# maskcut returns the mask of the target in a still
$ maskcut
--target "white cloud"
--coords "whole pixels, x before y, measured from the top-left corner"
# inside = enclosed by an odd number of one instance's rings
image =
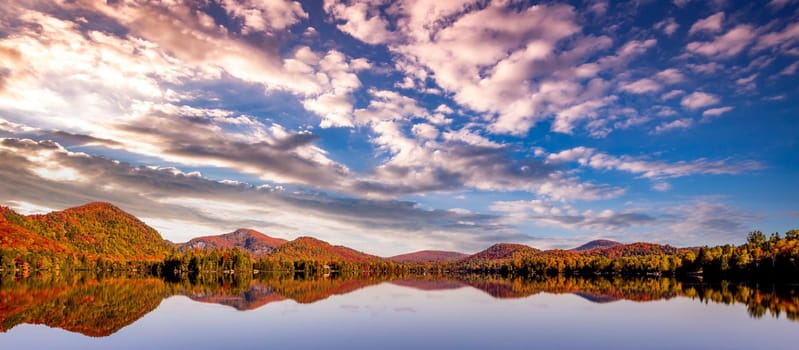
[[[713,117],[717,117],[730,111],[734,109],[733,107],[729,106],[724,106],[726,107],[721,107],[709,109],[704,111],[701,116],[703,116],[702,121],[707,121]]]
[[[699,20],[690,27],[688,35],[703,31],[711,33],[715,33],[721,31],[722,27],[722,23],[725,16],[724,12],[718,12],[706,18]]]
[[[242,30],[245,34],[252,31],[269,31],[282,30],[298,22],[303,19],[307,19],[308,15],[303,9],[300,3],[295,1],[277,0],[268,1],[246,0],[222,0],[221,5],[235,18],[241,18],[244,22]]]
[[[547,163],[576,162],[582,166],[603,170],[615,170],[637,174],[643,178],[659,180],[701,174],[712,174],[716,175],[727,174],[735,174],[762,169],[763,165],[755,161],[747,161],[732,163],[723,160],[711,161],[702,158],[692,161],[680,161],[676,162],[654,161],[628,156],[614,156],[594,150],[596,149],[580,146],[551,154],[547,156]]]
[[[679,83],[685,80],[685,77],[679,69],[670,68],[659,72],[655,76],[657,79],[667,84],[674,84]]]
[[[592,119],[598,117],[598,110],[617,99],[615,96],[609,96],[604,98],[591,100],[572,106],[557,113],[556,118],[552,126],[552,130],[558,132],[569,134],[571,134],[576,124],[583,119]]]
[[[662,31],[668,36],[673,35],[679,27],[679,25],[672,16],[668,18],[655,24],[654,28]]]
[[[387,29],[388,25],[387,21],[382,18],[374,5],[383,5],[387,3],[383,1],[375,1],[371,2],[324,0],[324,8],[326,12],[344,23],[337,24],[338,29],[353,36],[357,39],[369,44],[379,44],[388,42],[393,38],[393,34]]]
[[[741,78],[736,80],[736,84],[741,85],[748,85],[752,83],[757,78],[758,74],[759,73],[755,73],[751,75],[750,76]]]
[[[686,48],[689,51],[711,57],[728,58],[736,55],[744,50],[748,46],[753,43],[756,36],[753,26],[741,24],[735,27],[723,35],[717,37],[712,41],[701,42],[697,41],[689,43]]]
[[[671,185],[669,183],[665,182],[657,182],[652,185],[652,189],[656,191],[663,192],[669,191],[671,189]]]
[[[437,139],[439,132],[437,128],[429,124],[423,123],[415,124],[412,128],[412,133],[418,137],[425,139],[432,140]]]
[[[796,61],[782,70],[779,74],[782,75],[794,75],[799,69],[799,61]]]
[[[795,22],[790,24],[782,30],[768,33],[763,35],[758,39],[756,44],[753,49],[754,51],[758,51],[771,48],[776,48],[780,50],[787,50],[795,45],[799,40],[799,23]]]
[[[703,92],[694,92],[682,98],[681,105],[686,108],[693,110],[712,105],[719,103],[720,99],[715,95]]]
[[[587,210],[581,213],[571,206],[563,204],[559,205],[546,201],[537,199],[528,201],[497,201],[490,206],[490,210],[498,212],[506,213],[505,220],[514,223],[530,221],[540,225],[574,229],[573,228],[608,231],[619,231],[630,227],[647,225],[653,223],[656,219],[648,214],[637,212],[616,212],[612,210],[604,210],[598,213],[591,210]]]
[[[625,84],[620,87],[620,90],[632,93],[638,94],[642,94],[658,92],[662,89],[662,85],[651,79],[645,78],[629,83]]]
[[[664,100],[668,100],[682,95],[686,93],[685,92],[684,90],[675,89],[677,90],[672,90],[668,92],[661,95],[661,99]]]
[[[659,125],[654,129],[654,133],[658,134],[668,132],[677,129],[685,129],[691,127],[693,124],[693,120],[685,118],[686,119],[679,119],[668,122],[665,122]]]

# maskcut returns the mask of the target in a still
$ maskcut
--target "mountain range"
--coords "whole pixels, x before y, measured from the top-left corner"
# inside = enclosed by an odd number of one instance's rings
[[[290,241],[285,239],[272,237],[257,231],[243,228],[222,235],[197,237],[184,243],[172,243],[163,239],[157,231],[132,215],[109,203],[97,202],[42,215],[21,215],[6,207],[0,207],[0,249],[30,252],[42,252],[105,259],[109,261],[158,261],[175,251],[226,249],[237,248],[249,254],[254,258],[268,257],[287,261],[305,259],[321,261],[338,261],[358,263],[388,261],[403,263],[457,262],[472,263],[488,261],[505,261],[537,255],[556,256],[581,254],[613,257],[644,254],[653,252],[672,253],[676,248],[649,243],[624,244],[608,240],[595,240],[570,250],[551,250],[543,251],[523,244],[499,243],[474,254],[449,251],[425,250],[383,258],[346,247],[336,245],[311,237],[300,237]]]

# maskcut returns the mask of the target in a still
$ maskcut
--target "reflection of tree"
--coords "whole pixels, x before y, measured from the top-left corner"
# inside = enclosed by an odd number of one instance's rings
[[[349,275],[326,277],[315,275],[307,276],[290,274],[258,275],[254,278],[248,275],[210,274],[197,274],[170,281],[149,277],[110,276],[72,276],[44,275],[16,280],[11,276],[5,276],[0,281],[0,331],[6,331],[21,323],[42,324],[92,336],[107,336],[134,322],[157,307],[162,299],[172,295],[185,295],[196,301],[226,305],[241,310],[251,310],[276,301],[291,299],[299,303],[314,303],[334,295],[346,294],[365,287],[385,282],[421,290],[447,290],[468,286],[479,289],[496,298],[524,298],[541,293],[560,294],[574,294],[593,302],[608,302],[622,299],[642,302],[674,298],[680,296],[704,302],[746,305],[750,317],[761,318],[768,314],[777,318],[784,313],[789,320],[799,321],[799,294],[795,285],[754,285],[726,283],[708,284],[665,278],[643,277],[636,278],[560,276],[532,279],[494,275],[467,274],[414,276],[410,275]]]
[[[164,281],[156,278],[138,278],[114,277],[97,279],[93,277],[76,277],[50,278],[45,280],[27,279],[17,283],[4,281],[0,290],[0,330],[5,331],[21,323],[42,324],[84,334],[90,336],[106,336],[114,333],[137,320],[157,307],[163,298],[169,295]]]

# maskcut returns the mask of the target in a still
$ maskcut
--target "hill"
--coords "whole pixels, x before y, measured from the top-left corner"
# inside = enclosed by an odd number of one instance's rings
[[[515,258],[519,258],[532,256],[540,252],[540,250],[522,244],[502,243],[498,243],[482,251],[467,257],[462,262],[469,262],[484,261],[488,260],[495,261],[509,260]]]
[[[279,246],[287,242],[287,240],[268,236],[260,232],[249,229],[238,229],[238,230],[225,234],[214,236],[197,237],[185,243],[179,243],[175,245],[182,252],[193,249],[207,250],[220,249],[227,249],[236,247],[244,251],[248,252],[251,256],[256,258],[271,253]]]
[[[603,239],[599,239],[597,240],[593,240],[570,250],[581,252],[599,248],[607,248],[617,246],[622,244],[615,241]]]
[[[672,255],[677,253],[678,249],[672,246],[641,242],[629,244],[624,244],[603,248],[592,249],[583,253],[588,256],[596,256],[598,255],[613,259],[621,257],[654,255]]]
[[[324,262],[369,262],[383,260],[376,256],[357,251],[353,249],[342,246],[334,246],[324,241],[310,237],[300,237],[292,241],[283,244],[276,248],[269,256],[270,259],[290,261],[302,260]]]
[[[425,250],[421,251],[398,255],[386,258],[388,260],[403,263],[435,262],[446,261],[454,261],[462,259],[468,256],[467,254],[451,251]]]
[[[19,256],[32,252],[39,252],[54,255],[80,255],[90,260],[101,258],[107,261],[161,261],[173,250],[171,245],[161,237],[158,232],[135,217],[108,203],[96,202],[73,208],[41,215],[21,215],[8,208],[0,208],[0,228],[3,232],[2,239],[3,249]]]

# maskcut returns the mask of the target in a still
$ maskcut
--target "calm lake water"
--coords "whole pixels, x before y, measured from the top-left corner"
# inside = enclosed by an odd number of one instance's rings
[[[726,283],[713,285],[659,278],[631,279],[589,279],[560,277],[536,280],[478,276],[454,276],[443,278],[323,278],[301,279],[290,276],[275,276],[252,280],[229,279],[213,276],[174,282],[145,277],[133,277],[42,276],[23,279],[3,278],[0,288],[0,349],[421,349],[584,349],[796,349],[799,339],[799,286],[745,286]]]

